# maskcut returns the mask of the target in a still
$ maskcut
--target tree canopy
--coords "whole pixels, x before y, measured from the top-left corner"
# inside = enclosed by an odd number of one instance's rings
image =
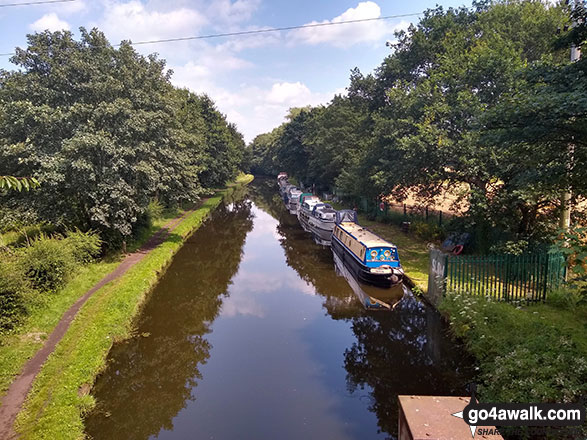
[[[582,200],[586,193],[586,130],[587,80],[584,60],[570,65],[568,41],[581,42],[585,34],[577,27],[561,35],[557,32],[570,24],[570,9],[562,5],[555,6],[537,1],[475,2],[471,8],[436,8],[427,10],[419,22],[396,34],[397,42],[391,45],[392,51],[374,72],[366,75],[356,69],[352,70],[347,96],[336,96],[328,105],[305,110],[270,134],[257,137],[249,148],[253,164],[267,172],[285,171],[325,188],[336,187],[349,196],[375,198],[381,195],[393,195],[399,200],[414,192],[422,203],[428,203],[448,188],[467,188],[468,216],[476,222],[484,222],[519,236],[534,237],[557,224],[551,221],[560,207],[560,193],[569,185],[574,188],[574,202]],[[569,167],[569,143],[575,144]]]
[[[166,70],[165,62],[154,55],[145,57],[137,53],[127,41],[115,49],[100,31],[80,28],[81,36],[77,42],[70,32],[45,32],[28,35],[28,48],[18,49],[11,60],[19,69],[0,72],[0,174],[33,178],[41,184],[38,189],[25,195],[6,194],[1,197],[7,205],[25,204],[34,209],[40,219],[88,229],[93,228],[124,237],[130,234],[151,201],[155,199],[170,205],[195,201],[208,189],[220,186],[235,175],[242,159],[244,143],[241,133],[217,110],[211,98],[175,88],[170,83],[171,71]]]

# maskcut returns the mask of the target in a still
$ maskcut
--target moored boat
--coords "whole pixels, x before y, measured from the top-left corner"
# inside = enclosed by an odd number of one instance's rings
[[[336,211],[329,204],[323,203],[317,203],[313,208],[309,216],[308,221],[309,228],[318,244],[329,246],[331,242],[332,233],[335,225]]]
[[[295,186],[291,186],[287,191],[284,200],[289,211],[293,214],[297,214],[298,209],[299,205],[299,199],[303,192]]]
[[[282,187],[283,187],[289,183],[288,180],[288,174],[284,172],[282,172],[278,174],[277,178],[277,182],[280,189],[281,192]]]
[[[304,193],[299,197],[300,203],[297,214],[299,222],[304,230],[308,232],[311,232],[309,224],[309,219],[312,211],[315,205],[321,203],[320,199],[310,193]]]
[[[343,261],[358,280],[365,283],[387,288],[402,283],[404,277],[404,273],[400,263],[396,246],[390,243],[358,224],[356,212],[349,210],[345,210],[336,212],[336,220],[333,232],[331,245],[332,249]]]

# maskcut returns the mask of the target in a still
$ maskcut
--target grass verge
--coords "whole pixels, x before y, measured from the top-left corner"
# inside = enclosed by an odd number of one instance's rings
[[[481,400],[496,402],[576,402],[587,394],[587,305],[581,305],[571,308],[562,308],[546,304],[518,307],[464,294],[448,293],[442,301],[439,309],[448,317],[453,333],[464,341],[469,350],[478,361]]]
[[[0,335],[0,397],[4,395],[13,379],[18,375],[24,365],[42,346],[47,337],[53,330],[65,312],[88,290],[107,274],[116,268],[122,259],[122,254],[116,253],[103,259],[78,268],[73,278],[63,288],[52,294],[36,294],[30,297],[27,305],[28,315],[23,318],[23,322],[11,331]],[[161,218],[154,220],[150,228],[145,230],[129,247],[129,253],[137,249],[170,220],[178,216],[182,212],[167,212]],[[38,225],[28,229],[27,235],[30,237],[40,230]],[[23,238],[21,232],[14,232],[14,243],[21,242]]]
[[[17,418],[16,429],[23,439],[76,439],[84,437],[83,415],[95,404],[89,392],[96,377],[103,368],[109,351],[114,341],[125,339],[131,334],[133,319],[138,313],[143,302],[176,251],[180,248],[186,237],[199,227],[208,214],[219,205],[225,195],[236,190],[234,185],[227,190],[219,191],[189,216],[168,236],[166,240],[120,278],[109,283],[94,294],[82,308],[64,337],[46,362],[34,383],[24,408]],[[236,186],[250,182],[252,177],[239,176]]]

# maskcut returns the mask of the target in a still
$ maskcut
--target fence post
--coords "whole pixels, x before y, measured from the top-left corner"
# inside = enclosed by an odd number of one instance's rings
[[[545,301],[546,299],[547,292],[548,288],[548,279],[550,271],[549,259],[549,255],[547,252],[545,259],[545,269],[544,284],[544,288],[542,297],[542,301]]]
[[[431,249],[430,252],[429,275],[428,284],[428,298],[433,305],[438,306],[439,303],[446,290],[446,283],[448,271],[448,257],[439,250],[435,249]]]

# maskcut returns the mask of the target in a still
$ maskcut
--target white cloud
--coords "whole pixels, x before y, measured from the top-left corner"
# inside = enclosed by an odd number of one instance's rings
[[[392,34],[399,26],[393,26],[386,20],[382,20],[340,25],[335,25],[319,27],[298,29],[290,32],[289,37],[292,43],[300,42],[313,45],[326,43],[341,47],[348,47],[354,44],[379,41],[387,35]],[[306,24],[323,24],[336,23],[344,21],[377,18],[381,16],[381,9],[377,3],[369,1],[359,3],[355,8],[350,8],[340,15],[331,20],[313,21]]]
[[[70,29],[70,25],[66,21],[59,19],[56,13],[50,13],[44,15],[39,19],[33,23],[28,27],[34,31],[41,32],[45,30],[53,31],[68,30]]]
[[[249,20],[257,9],[260,3],[260,0],[238,0],[234,1],[228,0],[216,0],[211,2],[206,15],[216,22],[227,23],[233,24]]]
[[[311,91],[306,85],[300,82],[274,82],[267,88],[242,84],[238,90],[234,92],[217,86],[204,67],[189,63],[183,66],[173,68],[175,73],[171,81],[176,85],[187,88],[197,93],[206,93],[214,100],[220,111],[227,115],[228,119],[236,124],[238,128],[243,134],[247,142],[251,141],[256,135],[270,131],[284,122],[290,108],[310,105],[315,106],[328,103],[337,94],[345,94],[344,88],[340,88],[324,93]]]
[[[312,94],[308,87],[300,82],[291,83],[287,82],[282,82],[273,84],[270,91],[267,96],[267,100],[269,103],[278,104],[288,103],[293,106],[306,102],[311,98]]]
[[[59,11],[60,14],[64,15],[77,14],[89,11],[88,10],[88,6],[84,0],[75,0],[77,1],[61,3],[53,5],[47,4],[46,8],[51,11]]]
[[[124,39],[129,39],[137,41],[178,37],[193,35],[207,22],[206,18],[196,10],[185,7],[164,11],[150,9],[137,0],[126,3],[118,3],[108,2],[99,26],[114,44]]]

